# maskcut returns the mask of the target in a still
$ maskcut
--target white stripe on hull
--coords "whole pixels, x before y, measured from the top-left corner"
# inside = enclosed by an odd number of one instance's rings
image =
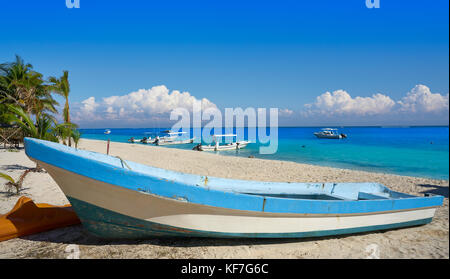
[[[344,229],[371,226],[385,225],[430,218],[434,216],[435,208],[430,208],[375,214],[362,214],[334,216],[286,213],[273,213],[254,211],[237,210],[203,205],[175,200],[132,190],[91,179],[38,161],[45,168],[61,188],[65,195],[127,216],[158,223],[187,229],[228,233],[279,233],[302,232]]]
[[[308,232],[332,230],[345,229],[393,224],[429,218],[434,216],[435,208],[428,208],[428,209],[381,214],[356,216],[310,217],[285,218],[281,217],[261,217],[239,216],[212,215],[194,214],[184,214],[158,217],[147,219],[150,221],[166,225],[181,227],[187,229],[229,233],[287,233]]]

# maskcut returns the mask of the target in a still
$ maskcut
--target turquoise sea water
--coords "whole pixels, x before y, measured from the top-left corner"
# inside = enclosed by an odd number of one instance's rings
[[[278,151],[274,154],[259,154],[260,143],[256,142],[248,145],[245,149],[237,151],[220,151],[222,155],[247,157],[251,155],[258,158],[290,161],[327,166],[398,174],[403,175],[441,179],[449,179],[449,127],[341,127],[338,132],[347,134],[349,138],[340,140],[326,139],[317,139],[312,133],[321,129],[317,127],[279,127],[278,132]],[[80,129],[83,138],[89,139],[106,140],[125,142],[131,137],[139,139],[145,136],[154,137],[156,133],[165,129],[110,129],[112,134],[104,135],[105,129]],[[165,146],[171,148],[192,149],[196,144]],[[245,128],[246,138],[250,129]]]

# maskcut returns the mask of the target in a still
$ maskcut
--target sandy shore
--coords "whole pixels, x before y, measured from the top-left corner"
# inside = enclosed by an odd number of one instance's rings
[[[65,258],[70,254],[65,251],[71,243],[79,246],[80,258],[367,258],[374,252],[370,249],[375,246],[380,258],[449,258],[449,233],[448,180],[437,180],[324,167],[288,162],[236,157],[186,150],[111,142],[110,154],[141,163],[182,172],[195,174],[230,178],[265,181],[314,182],[380,182],[396,191],[419,195],[426,193],[433,193],[445,196],[444,206],[438,209],[432,223],[424,226],[380,232],[360,234],[347,236],[306,239],[204,239],[197,238],[173,239],[153,239],[138,241],[107,241],[98,239],[86,233],[81,225],[63,228],[34,235],[0,242],[0,258]],[[38,203],[44,202],[56,205],[68,204],[67,200],[56,184],[48,174],[44,173],[30,173],[25,179],[21,196],[28,196]],[[0,172],[4,172],[17,179],[24,170],[34,167],[34,163],[27,158],[23,150],[12,152],[0,148]],[[0,215],[8,212],[20,196],[9,194],[4,188],[3,179],[0,183]],[[82,139],[79,148],[106,153],[106,142]]]

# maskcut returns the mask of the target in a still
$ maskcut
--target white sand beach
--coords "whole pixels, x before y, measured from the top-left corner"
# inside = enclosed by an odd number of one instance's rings
[[[439,180],[325,167],[290,162],[226,156],[211,153],[143,145],[111,142],[110,154],[129,160],[158,167],[188,173],[229,178],[266,181],[303,182],[379,182],[396,191],[417,195],[428,193],[445,195],[444,205],[438,209],[432,223],[422,226],[386,231],[334,237],[299,239],[203,239],[199,238],[155,239],[120,241],[109,241],[96,238],[85,231],[81,225],[73,226],[0,242],[0,258],[66,258],[69,254],[65,251],[70,244],[78,245],[80,252],[79,258],[313,258],[364,258],[378,256],[382,258],[449,258],[449,233],[448,180]],[[4,180],[0,181],[0,214],[5,214],[12,208],[20,196],[30,197],[37,203],[48,203],[56,205],[63,205],[69,203],[57,185],[46,172],[28,174],[26,178],[20,195],[11,195],[4,187]],[[35,165],[25,154],[23,149],[17,152],[0,149],[0,172],[4,172],[16,179],[27,169]],[[80,139],[79,148],[106,153],[106,142],[94,140]]]

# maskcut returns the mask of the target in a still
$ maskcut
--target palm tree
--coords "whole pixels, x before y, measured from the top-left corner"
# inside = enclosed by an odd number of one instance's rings
[[[63,75],[60,78],[50,77],[48,83],[44,80],[43,75],[33,70],[33,65],[25,63],[21,57],[16,55],[16,58],[14,62],[0,64],[0,122],[19,126],[25,135],[31,137],[56,142],[60,139],[65,143],[67,139],[70,147],[72,138],[77,146],[80,136],[76,124],[71,123],[70,118],[68,97],[70,90],[70,85],[68,79],[68,71],[63,71]],[[53,114],[57,113],[56,107],[58,104],[52,97],[52,92],[60,95],[65,98],[65,104],[63,112],[64,123],[58,124]],[[41,168],[37,164],[34,171],[39,171]]]
[[[71,136],[74,142],[75,146],[75,148],[77,148],[79,141],[81,137],[81,132],[80,134],[79,130],[74,129],[72,130],[72,134]]]
[[[44,80],[42,74],[33,70],[33,65],[25,63],[21,57],[16,55],[16,60],[13,62],[0,64],[0,120],[2,123],[15,124],[19,126],[24,132],[28,136],[36,138],[54,141],[61,139],[65,145],[67,140],[70,147],[72,139],[79,139],[79,132],[76,131],[77,125],[70,122],[69,102],[68,99],[70,90],[69,77],[68,71],[63,71],[63,75],[59,78],[53,77],[49,77],[49,84]],[[63,112],[64,124],[58,124],[53,114],[57,113],[56,107],[58,104],[53,98],[51,94],[53,92],[65,97],[65,104]],[[32,119],[36,119],[34,123]]]
[[[22,58],[16,55],[16,61],[9,63],[4,63],[0,65],[0,84],[2,84],[2,95],[8,98],[9,101],[21,106],[24,107],[26,101],[24,100],[28,99],[31,92],[31,83],[36,81],[41,77],[39,73],[32,71],[32,64],[25,64]]]
[[[6,114],[5,117],[7,117],[9,123],[17,124],[24,132],[27,136],[35,138],[40,139],[56,142],[58,142],[58,138],[53,131],[54,122],[54,118],[46,114],[40,114],[36,119],[36,123],[33,123],[33,121],[29,114],[28,114],[20,107],[13,105],[7,105],[10,113]]]
[[[3,98],[3,100],[0,96],[0,124],[3,124],[7,122],[7,121],[4,115],[5,114],[8,112],[8,109],[5,103],[5,99],[7,98]]]
[[[53,129],[53,132],[56,137],[62,140],[64,145],[66,145],[66,139],[69,140],[73,139],[74,132],[79,132],[75,129],[78,127],[76,124],[72,123],[68,123],[56,124],[55,122],[55,125]]]
[[[32,64],[25,64],[23,60],[20,56],[16,56],[16,61],[11,63],[6,63],[0,64],[0,97],[3,103],[14,104],[23,108],[26,113],[37,115],[43,112],[57,113],[55,106],[59,104],[52,98],[50,89],[52,88],[44,82],[43,75],[33,70]]]
[[[21,107],[13,105],[8,104],[9,113],[6,115],[8,122],[18,125],[27,136],[35,138],[54,142],[58,142],[58,138],[53,129],[55,123],[53,118],[46,114],[40,114],[38,118],[36,118],[36,123],[33,123],[32,119]],[[34,170],[39,172],[42,168],[37,163]]]
[[[63,75],[59,78],[54,77],[50,77],[49,80],[52,83],[51,88],[52,91],[64,97],[65,99],[65,105],[63,111],[63,115],[64,121],[66,124],[70,124],[70,118],[69,101],[68,99],[70,91],[70,84],[68,79],[68,75],[69,75],[68,71],[63,71]],[[68,141],[68,145],[71,146],[71,139],[70,135],[67,137]]]

